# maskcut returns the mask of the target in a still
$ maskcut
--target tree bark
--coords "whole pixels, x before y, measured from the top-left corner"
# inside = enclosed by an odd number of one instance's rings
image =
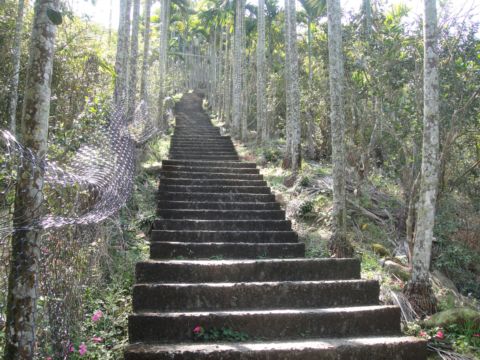
[[[131,39],[131,45],[129,61],[129,76],[128,87],[129,91],[128,102],[128,117],[129,121],[131,121],[135,111],[136,103],[137,75],[138,42],[139,30],[140,2],[140,0],[133,0],[132,32]]]
[[[307,104],[307,111],[308,130],[307,136],[307,154],[310,159],[315,159],[315,126],[313,114],[312,109],[312,104]],[[309,16],[307,19],[307,35],[308,57],[308,92],[309,90],[308,98],[313,100],[312,95],[313,72],[312,63],[312,47],[311,20]]]
[[[245,10],[245,0],[236,0],[235,20],[235,24],[233,46],[232,85],[232,121],[231,128],[233,137],[241,137],[242,105],[242,94],[243,90],[242,85],[243,85],[242,81],[244,54],[242,35]]]
[[[15,232],[12,238],[12,253],[9,278],[7,308],[7,316],[5,334],[6,339],[4,359],[8,360],[19,359],[33,359],[35,351],[35,315],[38,295],[37,289],[40,254],[40,235],[38,231],[33,229],[33,222],[40,216],[40,209],[43,202],[43,190],[44,180],[42,169],[32,169],[25,167],[19,170],[14,209],[14,226]],[[51,86],[56,27],[47,15],[47,10],[58,10],[58,0],[37,0],[35,4],[33,26],[31,36],[25,93],[21,127],[23,144],[36,156],[42,160],[47,152],[48,122],[50,106]]]
[[[225,94],[224,107],[225,125],[228,130],[231,126],[232,119],[231,115],[232,95],[232,65],[231,67],[232,59],[232,44],[230,33],[227,27],[226,31],[227,35],[226,43],[225,58]]]
[[[10,95],[7,115],[10,126],[10,131],[14,136],[16,132],[16,121],[18,98],[18,91],[20,67],[21,50],[23,26],[24,12],[24,0],[19,0],[18,5],[17,15],[14,39],[12,53],[12,65],[13,70],[12,77],[10,85]]]
[[[149,72],[149,63],[150,41],[150,28],[151,6],[151,0],[145,0],[145,4],[144,15],[145,19],[144,40],[144,47],[142,67],[141,80],[140,93],[140,97],[141,101],[147,102],[147,84]]]
[[[436,311],[436,301],[431,286],[429,274],[435,217],[436,203],[436,198],[438,190],[439,160],[439,89],[437,35],[437,16],[435,0],[424,0],[424,95],[423,138],[421,174],[418,209],[417,214],[415,240],[413,252],[412,279],[407,285],[405,292],[416,311],[421,314],[430,314]]]
[[[349,257],[353,255],[353,249],[347,238],[346,229],[346,174],[344,129],[345,125],[344,102],[344,76],[342,42],[341,15],[340,0],[327,0],[328,24],[328,41],[329,63],[330,105],[330,114],[332,141],[333,185],[333,201],[332,218],[333,232],[329,245],[331,254],[338,257]]]
[[[298,57],[296,41],[296,12],[294,0],[285,0],[286,18],[286,62],[285,66],[286,92],[286,99],[287,145],[284,163],[287,168],[290,162],[290,167],[294,174],[297,173],[301,165],[301,130],[299,113],[300,109],[299,103],[300,99],[300,95],[298,79]]]
[[[248,141],[248,114],[249,112],[248,107],[249,103],[248,94],[248,87],[249,83],[248,70],[250,62],[250,59],[246,52],[246,35],[245,20],[243,15],[242,19],[241,38],[242,57],[241,76],[241,105],[242,103],[241,112],[242,110],[241,119],[241,139],[244,143]],[[245,0],[241,0],[244,2],[243,7],[245,10]]]
[[[170,0],[161,0],[161,16],[160,31],[159,66],[160,69],[159,74],[159,85],[158,108],[157,121],[158,125],[161,130],[167,130],[168,125],[165,118],[164,113],[163,105],[164,99],[166,95],[165,82],[167,66],[168,37],[169,19],[169,14]]]
[[[127,28],[127,19],[129,16],[128,0],[120,0],[120,10],[119,23],[117,37],[118,37],[115,66],[115,74],[116,72],[114,91],[114,101],[117,105],[124,101],[127,95],[126,89],[127,81],[127,72],[126,65],[128,57],[128,48],[129,26]]]
[[[265,0],[259,0],[258,7],[258,23],[257,27],[258,31],[257,49],[257,143],[261,144],[265,142],[267,129],[266,116],[266,66],[265,43],[266,30],[265,23]]]

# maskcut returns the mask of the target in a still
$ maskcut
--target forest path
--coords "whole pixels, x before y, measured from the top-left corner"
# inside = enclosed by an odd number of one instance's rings
[[[400,313],[397,307],[378,305],[379,282],[360,279],[360,265],[357,259],[306,259],[304,246],[298,239],[255,164],[240,161],[230,138],[221,134],[202,109],[200,96],[186,93],[176,108],[176,125],[171,145],[169,160],[163,161],[158,198],[158,216],[151,235],[151,260],[137,264],[136,283],[133,292],[133,313],[129,319],[130,344],[125,353],[125,360],[178,359],[391,359],[426,359],[425,341],[402,336],[400,332]]]

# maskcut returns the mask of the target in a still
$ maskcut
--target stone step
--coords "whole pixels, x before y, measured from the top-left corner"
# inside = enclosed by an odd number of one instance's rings
[[[174,179],[161,177],[160,180],[160,185],[174,185],[197,186],[214,186],[212,185],[221,186],[236,186],[243,187],[248,186],[250,187],[255,186],[262,187],[266,187],[267,185],[266,181],[260,180],[236,180],[214,179],[182,179],[178,178]]]
[[[266,186],[220,186],[216,185],[212,186],[182,185],[169,185],[160,183],[159,192],[174,192],[181,193],[179,192],[192,193],[228,193],[251,194],[270,194],[270,188]]]
[[[184,147],[180,148],[170,148],[169,155],[197,155],[199,154],[207,156],[218,155],[226,156],[227,155],[233,155],[231,154],[237,155],[236,151],[233,149],[203,149],[189,148]]]
[[[288,309],[200,312],[135,313],[129,317],[129,334],[130,342],[148,342],[193,341],[193,328],[199,325],[206,329],[228,327],[236,331],[245,333],[252,339],[259,338],[265,340],[298,339],[305,336],[314,337],[331,337],[368,336],[380,335],[385,336],[400,335],[400,311],[398,307],[388,306],[360,306],[358,307],[345,307],[318,309]]]
[[[175,131],[173,135],[173,137],[177,138],[190,137],[196,136],[213,138],[214,137],[219,137],[220,135],[219,131],[209,130],[199,130],[195,132],[195,133],[183,131]]]
[[[184,219],[180,220],[170,219],[156,219],[154,222],[154,230],[201,230],[246,231],[291,231],[291,222],[288,220],[196,220]]]
[[[201,151],[181,152],[169,152],[169,159],[173,160],[177,159],[178,160],[202,160],[196,158],[200,157],[204,158],[203,160],[209,161],[210,158],[217,157],[225,158],[228,157],[237,157],[234,159],[220,159],[220,161],[239,161],[237,153],[233,151],[221,152],[205,152]],[[211,160],[217,160],[216,158]]]
[[[167,165],[162,165],[162,172],[168,171],[191,172],[198,172],[203,173],[207,172],[212,173],[220,173],[241,174],[259,174],[259,169],[253,168],[239,168],[223,167],[191,166]]]
[[[209,243],[236,243],[293,243],[298,241],[298,237],[296,233],[292,231],[199,231],[177,230],[153,230],[151,233],[151,241],[178,242],[183,242],[200,243],[204,242]]]
[[[208,210],[202,210],[192,209],[188,210],[182,209],[161,209],[156,213],[160,218],[167,219],[186,219],[193,220],[193,219],[210,220],[285,220],[285,212],[282,210]]]
[[[256,211],[261,210],[281,210],[280,205],[275,202],[265,203],[231,202],[200,202],[178,201],[158,201],[158,209],[202,209],[225,210],[252,210]]]
[[[315,308],[355,306],[378,305],[379,285],[377,281],[369,280],[336,280],[334,281],[292,281],[270,282],[251,282],[235,283],[231,282],[217,283],[175,283],[153,284],[135,284],[133,294],[133,312],[192,311],[220,311],[224,310],[269,309]]]
[[[176,142],[171,144],[170,149],[177,150],[208,150],[212,151],[227,150],[232,151],[230,150],[235,150],[235,147],[230,143],[217,143],[219,144],[211,143],[180,143]]]
[[[180,135],[185,135],[196,136],[204,133],[213,134],[216,136],[221,136],[219,127],[210,126],[210,127],[206,126],[202,126],[198,127],[197,126],[189,128],[180,126],[181,127],[175,127],[175,131],[174,131],[173,135],[177,136]]]
[[[209,259],[213,258],[230,259],[247,259],[270,258],[296,258],[305,256],[305,245],[302,243],[223,243],[169,242],[155,242],[150,245],[150,259],[171,259],[176,258],[199,259]]]
[[[177,142],[171,142],[170,149],[183,150],[209,149],[214,150],[224,149],[233,150],[235,149],[232,143],[224,141],[212,142],[213,141],[207,142],[205,141],[199,142],[175,141]]]
[[[218,134],[204,135],[190,134],[184,133],[182,134],[174,135],[170,138],[172,142],[176,141],[197,142],[205,141],[232,142],[232,140],[230,136],[223,136]]]
[[[313,338],[297,340],[288,340],[273,342],[260,341],[233,343],[181,343],[157,345],[135,344],[128,346],[125,353],[125,360],[169,360],[173,359],[194,360],[210,360],[214,359],[231,360],[360,360],[425,360],[427,356],[425,340],[413,337],[391,336],[380,336],[376,337],[347,337],[335,339],[329,338]]]
[[[179,140],[171,142],[170,148],[187,149],[202,149],[206,148],[215,149],[215,150],[219,148],[234,149],[233,143],[230,141],[201,141],[196,142],[192,141],[183,141]]]
[[[177,171],[171,171],[161,170],[161,177],[174,179],[178,178],[187,179],[187,178],[194,179],[225,179],[248,180],[263,180],[263,176],[259,174],[242,174],[214,172],[199,172]]]
[[[199,167],[203,167],[207,166],[211,168],[216,167],[221,167],[242,168],[256,168],[256,163],[251,162],[229,161],[231,162],[220,161],[222,162],[214,161],[200,161],[178,160],[163,160],[162,163],[164,165],[176,166]]]
[[[150,260],[136,264],[136,282],[142,283],[184,282],[195,283],[209,282],[214,283],[220,282],[275,281],[308,281],[331,280],[351,280],[360,278],[360,263],[358,259],[337,259],[333,258],[311,259],[298,258],[300,259],[279,259],[237,260],[170,260],[166,261]]]
[[[158,200],[190,201],[232,202],[271,202],[275,201],[275,196],[271,194],[251,194],[229,193],[195,193],[173,192],[160,192],[158,195]]]
[[[236,153],[232,151],[232,152],[205,153],[201,152],[183,153],[169,153],[168,157],[172,160],[190,160],[223,161],[239,161],[239,157]]]
[[[208,160],[239,160],[239,157],[236,155],[203,155],[199,154],[201,155],[169,155],[170,160],[171,159],[189,159]]]

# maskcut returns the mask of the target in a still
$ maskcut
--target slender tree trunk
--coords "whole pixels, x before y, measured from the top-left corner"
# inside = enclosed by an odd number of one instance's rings
[[[308,127],[307,136],[307,154],[310,159],[315,159],[315,141],[314,143],[315,135],[315,126],[312,108],[313,103],[307,104],[307,118],[308,122],[307,129]],[[308,98],[313,100],[312,94],[313,80],[312,57],[312,47],[311,20],[308,16],[307,21],[307,26],[308,66]]]
[[[286,113],[287,129],[287,148],[284,163],[286,167],[289,163],[294,175],[301,166],[301,131],[299,113],[299,107],[300,95],[298,79],[298,58],[296,40],[296,17],[295,0],[285,0],[286,18],[286,40],[287,44],[286,49],[287,54],[285,67],[286,75],[286,99],[287,109]]]
[[[108,35],[108,40],[107,40],[109,45],[111,44],[112,34],[112,22],[113,4],[113,0],[110,0],[109,11],[109,18]]]
[[[161,18],[160,29],[159,68],[160,68],[159,75],[159,86],[158,109],[157,120],[159,128],[163,130],[166,130],[168,126],[164,113],[163,105],[164,99],[166,95],[165,82],[167,66],[166,65],[167,61],[168,39],[169,18],[169,14],[170,0],[161,0]]]
[[[127,17],[129,17],[128,4],[128,0],[120,0],[120,13],[117,37],[118,37],[117,46],[115,68],[116,73],[114,91],[114,100],[116,104],[120,104],[120,102],[124,101],[127,95],[126,91],[127,79],[127,72],[126,65],[128,57],[128,42],[129,30],[127,30]]]
[[[128,87],[129,91],[128,102],[128,115],[129,121],[131,121],[135,111],[136,103],[137,75],[138,42],[139,30],[140,4],[140,0],[133,0],[133,7],[132,28],[131,45],[129,63],[129,81]]]
[[[233,50],[232,89],[232,135],[235,137],[241,137],[242,104],[242,78],[244,57],[244,53],[242,37],[245,8],[245,0],[237,0],[236,3],[234,36],[233,45]]]
[[[333,184],[333,208],[332,212],[333,228],[333,232],[329,245],[332,255],[339,257],[349,257],[353,255],[353,248],[347,239],[346,228],[346,180],[345,157],[345,146],[344,131],[345,125],[344,102],[344,76],[342,42],[341,15],[340,0],[327,0],[328,24],[328,41],[329,63],[330,103],[331,108],[330,113],[332,140]]]
[[[12,248],[8,289],[7,314],[5,333],[6,338],[4,359],[8,360],[27,359],[33,359],[35,351],[35,315],[38,295],[37,289],[40,254],[40,233],[32,229],[32,222],[39,217],[43,198],[42,194],[44,181],[42,169],[32,169],[22,168],[18,175],[14,213],[14,226],[15,232],[12,238]],[[21,127],[23,144],[39,158],[43,158],[47,152],[48,123],[50,104],[51,84],[56,28],[47,15],[47,9],[58,10],[58,2],[54,0],[36,0],[35,7],[33,25],[30,44],[28,68]]]
[[[418,209],[417,214],[415,240],[413,252],[412,277],[405,290],[407,296],[416,310],[421,314],[430,314],[436,311],[436,301],[431,286],[429,274],[436,206],[436,198],[438,190],[439,160],[439,88],[438,65],[437,32],[437,13],[435,0],[424,0],[424,101],[422,162]]]
[[[224,43],[225,45],[223,26],[220,26],[220,37],[218,50],[217,63],[216,61],[217,69],[217,81],[215,90],[217,99],[217,110],[219,115],[219,119],[222,121],[224,120],[224,116],[223,109],[224,111],[223,102],[224,99],[223,94],[224,94],[223,90],[224,78],[225,74],[223,72]]]
[[[142,67],[141,80],[140,93],[140,97],[141,101],[147,102],[147,84],[149,73],[149,63],[150,41],[150,28],[151,6],[151,0],[145,0],[145,4],[144,15],[145,19],[144,40],[144,49]]]
[[[248,89],[249,80],[247,71],[249,67],[250,59],[246,52],[246,33],[245,22],[244,17],[242,22],[241,37],[241,46],[243,53],[242,63],[241,70],[241,101],[242,106],[241,111],[242,111],[241,118],[241,140],[246,143],[248,139]],[[245,9],[245,0],[243,6]]]
[[[8,110],[8,120],[10,125],[10,129],[11,133],[15,135],[16,131],[16,121],[18,98],[18,91],[20,67],[21,49],[23,27],[24,9],[24,0],[19,0],[18,5],[16,24],[12,53],[12,60],[13,70],[12,77],[10,85],[10,94]]]
[[[230,31],[226,30],[227,34],[226,46],[225,57],[225,98],[224,102],[225,126],[230,129],[231,125],[231,119],[232,119],[231,115],[232,95],[232,65],[231,67],[232,59],[232,54],[231,56],[232,51]]]
[[[370,0],[363,0],[362,7],[363,19],[364,31],[364,35],[366,39],[370,36],[372,25],[372,15],[371,4]]]
[[[257,29],[258,33],[257,50],[257,124],[257,143],[262,144],[267,137],[266,132],[267,132],[266,113],[266,66],[265,43],[266,30],[265,25],[265,0],[259,0],[258,7],[258,20]]]

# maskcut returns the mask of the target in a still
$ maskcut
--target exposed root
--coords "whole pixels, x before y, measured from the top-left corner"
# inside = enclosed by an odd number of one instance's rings
[[[421,317],[433,314],[437,311],[437,302],[430,283],[429,281],[423,281],[419,282],[409,281],[405,287],[404,292],[405,295],[412,306],[413,310]]]

